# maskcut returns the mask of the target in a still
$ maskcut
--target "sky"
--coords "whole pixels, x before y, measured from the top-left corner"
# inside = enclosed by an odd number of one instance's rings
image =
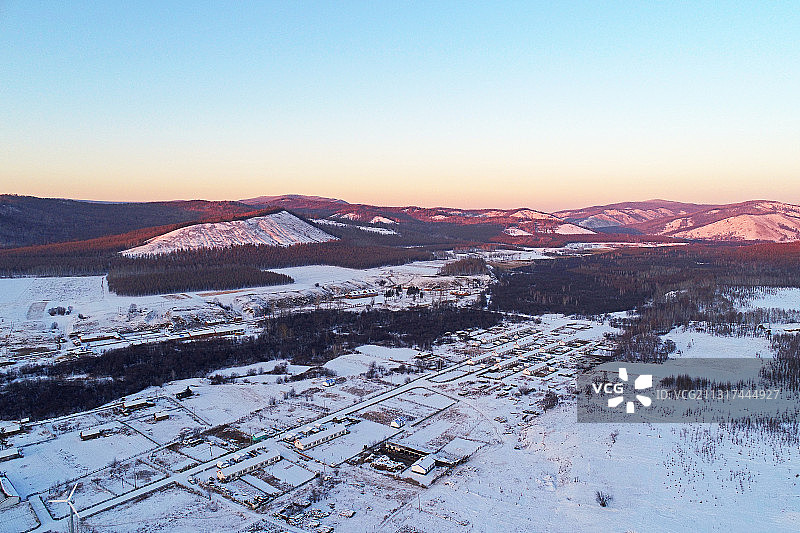
[[[236,199],[288,193],[321,195],[370,204],[507,208],[525,206],[549,211],[615,202],[658,198],[711,204],[766,198],[800,204],[800,10],[795,2],[470,2],[466,1],[276,2],[105,2],[0,0],[0,193],[115,201],[186,199]]]

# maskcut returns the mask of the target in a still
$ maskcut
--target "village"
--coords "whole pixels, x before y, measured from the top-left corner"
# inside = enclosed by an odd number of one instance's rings
[[[543,412],[561,403],[574,403],[575,372],[584,366],[607,358],[614,348],[604,335],[613,329],[601,323],[547,315],[535,320],[505,323],[488,330],[453,331],[429,352],[369,345],[325,363],[332,376],[291,380],[309,368],[278,361],[219,371],[231,378],[218,385],[210,377],[180,380],[86,412],[38,422],[20,420],[0,428],[3,514],[6,531],[66,530],[73,523],[92,531],[135,531],[133,524],[151,520],[154,529],[210,531],[224,522],[226,529],[254,531],[371,531],[402,509],[413,505],[423,492],[483,451],[507,444],[524,455],[523,435]],[[176,502],[193,513],[178,524],[171,510]]]
[[[448,303],[463,305],[473,302],[490,281],[490,276],[442,276],[437,273],[446,260],[412,262],[407,265],[360,270],[326,266],[308,266],[280,269],[295,280],[293,284],[223,291],[207,291],[134,297],[117,295],[109,291],[104,276],[64,278],[24,278],[0,280],[0,370],[16,369],[24,365],[64,361],[88,355],[98,355],[116,348],[167,341],[190,341],[214,338],[231,338],[257,334],[262,318],[286,313],[326,309],[357,311],[368,309],[394,310]]]

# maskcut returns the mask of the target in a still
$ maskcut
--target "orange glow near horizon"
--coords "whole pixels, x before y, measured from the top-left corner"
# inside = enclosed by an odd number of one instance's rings
[[[8,2],[0,12],[0,69],[4,74],[0,113],[0,193],[112,201],[190,199],[229,200],[288,193],[334,197],[354,203],[485,208],[526,207],[546,211],[656,198],[697,203],[728,203],[760,198],[800,204],[800,108],[797,104],[797,81],[800,77],[800,40],[796,38],[800,12],[793,3],[738,5],[659,3],[576,5],[570,3],[524,2],[516,4],[372,3],[342,7],[339,3],[161,3],[145,1],[118,5]]]

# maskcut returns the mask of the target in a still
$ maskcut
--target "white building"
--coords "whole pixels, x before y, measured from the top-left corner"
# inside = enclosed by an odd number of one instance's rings
[[[407,420],[403,417],[399,417],[392,420],[392,421],[390,425],[391,427],[396,428],[400,428],[404,426]]]
[[[151,401],[143,398],[141,399],[137,399],[129,401],[123,402],[123,408],[126,410],[134,410],[144,408],[155,404]]]
[[[20,424],[14,423],[8,423],[6,424],[0,425],[0,435],[6,436],[15,434],[21,432],[22,429]]]
[[[22,456],[18,448],[8,448],[0,450],[0,462],[17,458]]]
[[[519,357],[514,357],[498,362],[492,369],[499,370],[504,370],[509,368],[515,365],[520,363]]]
[[[412,472],[423,475],[427,474],[434,468],[435,464],[435,456],[432,454],[430,454],[417,460],[411,467]]]
[[[98,429],[91,429],[82,431],[81,430],[80,437],[83,440],[89,440],[101,437],[103,433]]]
[[[294,441],[295,447],[300,450],[306,450],[338,437],[348,433],[347,428],[342,424],[336,424],[327,429],[303,438],[300,438]]]
[[[217,477],[220,481],[225,482],[231,481],[256,470],[260,468],[274,464],[283,459],[279,452],[270,450],[266,450],[265,452],[249,459],[236,463],[218,470]]]

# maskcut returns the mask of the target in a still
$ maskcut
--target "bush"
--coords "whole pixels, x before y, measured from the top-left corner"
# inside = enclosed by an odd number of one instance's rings
[[[613,501],[613,497],[608,493],[603,491],[597,490],[595,496],[596,502],[602,507],[607,507]]]

